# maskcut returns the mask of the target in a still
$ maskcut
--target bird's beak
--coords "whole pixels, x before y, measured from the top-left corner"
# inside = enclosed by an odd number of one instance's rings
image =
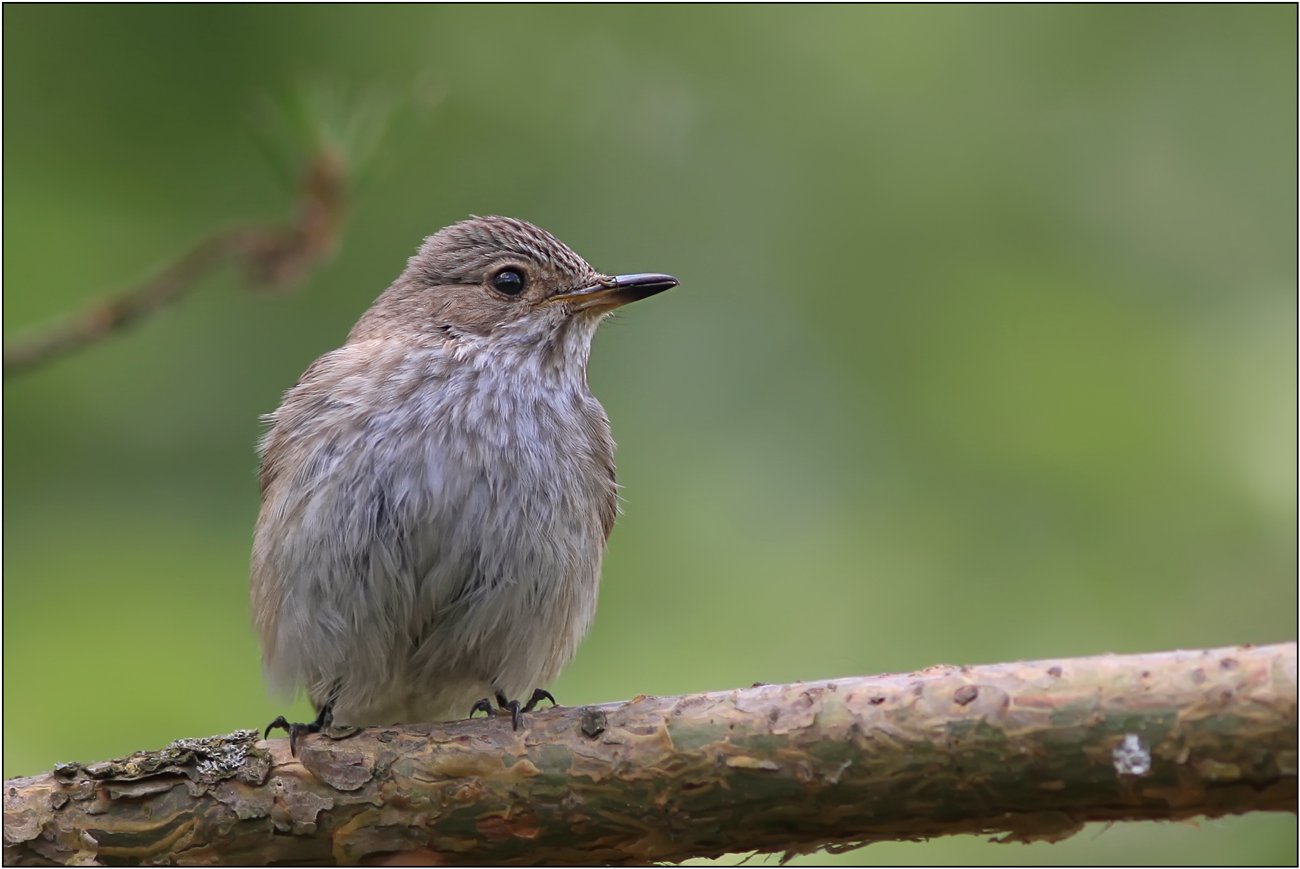
[[[612,309],[628,303],[646,298],[677,286],[679,282],[676,278],[665,274],[642,273],[600,278],[597,283],[591,286],[554,295],[545,300],[546,304],[562,302],[570,303],[575,310],[585,310],[593,308]]]

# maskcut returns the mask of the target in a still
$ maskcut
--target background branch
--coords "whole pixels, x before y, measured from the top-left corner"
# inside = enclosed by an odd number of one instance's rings
[[[284,740],[260,741],[252,730],[205,740],[178,740],[165,750],[92,765],[65,764],[44,775],[5,782],[4,851],[6,864],[368,862],[531,864],[646,863],[743,851],[795,853],[957,833],[1005,833],[999,841],[1060,840],[1090,821],[1170,819],[1296,809],[1296,644],[962,667],[938,666],[913,674],[832,680],[535,712],[517,734],[505,719],[370,729],[340,742],[310,736],[293,759]]]
[[[228,263],[243,266],[255,287],[283,288],[300,281],[311,268],[334,250],[344,211],[345,170],[342,158],[332,150],[322,149],[312,155],[301,180],[297,215],[289,225],[254,225],[219,231],[195,244],[191,249],[144,283],[94,303],[43,329],[5,341],[2,372],[8,377],[99,341],[180,299],[205,277]]]

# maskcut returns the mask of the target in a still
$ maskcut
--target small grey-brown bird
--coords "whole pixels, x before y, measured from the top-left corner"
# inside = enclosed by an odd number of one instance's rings
[[[677,286],[676,278],[658,273],[605,276],[549,233],[523,220],[486,216],[454,224],[427,238],[405,269],[355,325],[343,346],[317,359],[285,395],[260,446],[262,503],[251,557],[251,602],[269,684],[285,695],[304,687],[318,715],[310,724],[290,724],[282,716],[270,725],[288,730],[293,748],[304,733],[339,733],[358,726],[448,719],[497,706],[518,717],[550,694],[543,690],[573,656],[594,615],[602,556],[616,513],[614,447],[607,416],[587,386],[586,367],[596,326],[615,308]]]

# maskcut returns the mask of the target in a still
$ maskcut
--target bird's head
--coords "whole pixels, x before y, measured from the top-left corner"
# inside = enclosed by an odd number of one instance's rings
[[[665,274],[631,274],[612,276],[599,273],[574,251],[543,229],[518,219],[492,216],[471,218],[445,228],[427,238],[396,282],[376,302],[350,334],[350,341],[395,337],[469,338],[540,340],[571,331],[590,338],[597,321],[616,308],[674,287],[679,281]]]

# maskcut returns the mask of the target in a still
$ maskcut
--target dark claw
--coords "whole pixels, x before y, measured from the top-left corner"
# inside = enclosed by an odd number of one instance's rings
[[[282,714],[265,727],[264,738],[268,737],[272,729],[284,729],[288,733],[291,751],[291,756],[296,757],[296,750],[298,739],[302,735],[318,733],[332,725],[332,704],[327,703],[318,712],[317,718],[312,723],[290,723]]]
[[[549,692],[542,689],[536,689],[526,704],[522,704],[517,700],[508,700],[504,693],[498,690],[494,694],[497,707],[502,710],[510,710],[513,730],[518,730],[522,714],[532,712],[541,700],[549,700],[552,705],[557,705],[555,699]],[[489,715],[493,714],[492,701],[488,698],[483,698],[475,703],[471,710],[469,717],[473,717],[475,713],[481,711]]]
[[[553,707],[558,705],[554,697],[548,691],[539,688],[534,690],[532,695],[521,711],[525,713],[532,712],[540,701],[545,700],[550,702]]]
[[[519,727],[521,712],[521,704],[516,700],[511,700],[502,707],[507,709],[511,712],[512,730],[518,731]]]
[[[301,735],[317,733],[322,729],[318,723],[306,723],[288,722],[283,716],[279,716],[265,728],[264,737],[269,736],[270,731],[277,728],[287,731],[290,743],[291,755],[296,757],[297,744]]]
[[[283,715],[280,715],[265,727],[264,738],[269,738],[269,734],[273,729],[280,728],[287,730],[291,730],[292,726]]]

